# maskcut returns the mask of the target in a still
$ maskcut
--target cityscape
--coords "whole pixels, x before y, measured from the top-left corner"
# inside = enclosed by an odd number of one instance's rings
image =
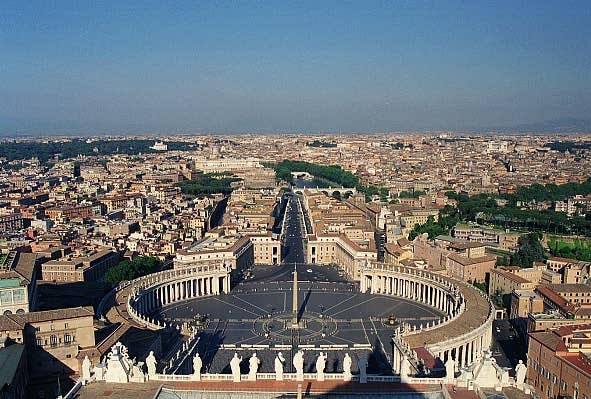
[[[588,58],[591,6],[574,1],[571,9],[549,2],[489,6],[393,2],[385,4],[335,3],[208,2],[168,6],[129,1],[118,4],[10,4],[0,36],[0,49],[7,56],[0,107],[0,399],[92,398],[219,399],[225,398],[586,399],[591,398],[591,135]]]

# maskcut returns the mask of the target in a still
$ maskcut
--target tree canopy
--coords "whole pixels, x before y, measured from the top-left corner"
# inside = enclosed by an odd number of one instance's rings
[[[515,253],[511,255],[511,265],[518,266],[524,268],[531,267],[534,262],[540,262],[546,259],[543,247],[541,241],[542,236],[541,233],[529,233],[519,238],[518,242],[519,246],[519,250]]]
[[[226,194],[230,194],[233,190],[231,183],[242,180],[235,177],[231,177],[226,173],[218,174],[206,174],[198,176],[191,180],[182,181],[175,184],[175,186],[180,187],[182,193],[195,196],[217,194],[217,193]]]
[[[353,174],[342,169],[340,166],[334,165],[329,166],[310,163],[302,161],[297,161],[283,160],[280,163],[273,165],[277,178],[288,182],[292,180],[291,172],[306,172],[316,177],[322,178],[338,184],[343,187],[354,188],[360,188],[358,177]]]
[[[158,152],[150,148],[154,144],[154,140],[141,140],[137,139],[129,140],[96,140],[88,141],[85,139],[72,139],[71,141],[61,142],[52,142],[54,141],[42,142],[31,141],[23,142],[11,141],[3,142],[0,146],[0,158],[5,157],[8,161],[17,160],[29,159],[33,156],[37,157],[42,163],[59,154],[60,158],[73,158],[79,155],[101,155],[124,154],[134,155],[142,153],[151,153]],[[184,142],[172,142],[166,142],[169,150],[189,150],[191,144]]]
[[[137,278],[154,272],[160,264],[160,260],[158,258],[147,256],[141,256],[131,260],[125,260],[110,268],[105,275],[104,280],[107,285],[111,288],[117,286],[120,282]]]

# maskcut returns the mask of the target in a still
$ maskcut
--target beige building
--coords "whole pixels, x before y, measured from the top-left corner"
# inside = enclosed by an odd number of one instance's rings
[[[547,263],[547,268],[555,272],[561,272],[566,265],[571,264],[578,263],[578,261],[574,259],[565,258],[557,257],[552,257],[548,259],[547,258],[546,265]]]
[[[584,284],[550,284],[545,286],[559,295],[570,303],[583,305],[591,307],[591,286]]]
[[[344,269],[347,274],[353,279],[358,280],[360,277],[360,269],[368,262],[377,260],[377,253],[374,248],[362,248],[344,235],[309,235],[306,253],[308,263],[327,265],[332,264],[337,264]]]
[[[92,307],[78,307],[74,308],[35,312],[19,315],[0,316],[0,338],[7,338],[26,345],[30,370],[33,375],[50,375],[56,373],[70,374],[80,372],[79,360],[77,359],[78,351],[95,347],[95,342],[93,322],[94,313]]]
[[[394,264],[399,266],[401,262],[412,258],[413,255],[412,250],[412,245],[407,239],[403,238],[398,240],[397,242],[389,242],[384,245],[384,262]]]
[[[471,242],[478,242],[505,250],[514,250],[518,244],[518,240],[521,235],[517,233],[493,229],[471,224],[459,224],[454,227],[454,237]]]
[[[465,281],[480,282],[484,282],[486,279],[486,275],[495,267],[496,257],[492,256],[486,256],[474,258],[469,258],[456,254],[451,254],[447,256],[447,271],[449,275]]]
[[[510,319],[519,319],[517,318],[527,319],[530,314],[540,313],[544,311],[544,306],[543,299],[533,291],[529,290],[512,290],[511,302]]]
[[[206,236],[203,240],[186,249],[177,251],[174,263],[174,268],[181,268],[190,267],[196,264],[213,262],[223,264],[233,270],[244,270],[254,265],[254,246],[249,237],[225,236],[214,237],[210,236]]]
[[[570,263],[564,266],[563,271],[563,283],[567,284],[571,284],[586,283],[589,278],[591,263],[587,262],[578,261],[575,263]]]
[[[271,233],[266,234],[268,235],[254,236],[250,236],[249,238],[253,245],[254,255],[254,264],[273,265],[277,265],[281,263],[282,259],[281,255],[282,249],[281,242],[273,237]]]
[[[67,282],[90,281],[101,281],[109,268],[119,263],[120,257],[118,252],[108,249],[97,251],[93,251],[83,256],[77,256],[69,255],[64,258],[49,261],[42,264],[42,279],[48,281]]]
[[[490,269],[489,288],[489,295],[504,294],[509,294],[515,290],[533,290],[538,281],[533,281],[522,276],[520,272],[520,268],[508,267],[502,267],[498,268]],[[542,271],[538,271],[541,278]]]

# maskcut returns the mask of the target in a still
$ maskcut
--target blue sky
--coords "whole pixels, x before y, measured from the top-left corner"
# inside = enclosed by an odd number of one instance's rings
[[[424,129],[464,129],[510,125],[569,117],[589,119],[591,114],[591,1],[582,1],[334,1],[220,1],[41,1],[3,0],[0,12],[0,134],[112,133],[295,132],[364,132]]]

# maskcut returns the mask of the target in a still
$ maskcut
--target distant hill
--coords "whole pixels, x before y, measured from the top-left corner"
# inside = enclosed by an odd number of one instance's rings
[[[591,120],[586,119],[568,118],[559,118],[561,119],[551,120],[535,123],[522,124],[506,127],[499,127],[487,129],[485,130],[509,133],[545,133],[549,134],[562,133],[591,133]]]

